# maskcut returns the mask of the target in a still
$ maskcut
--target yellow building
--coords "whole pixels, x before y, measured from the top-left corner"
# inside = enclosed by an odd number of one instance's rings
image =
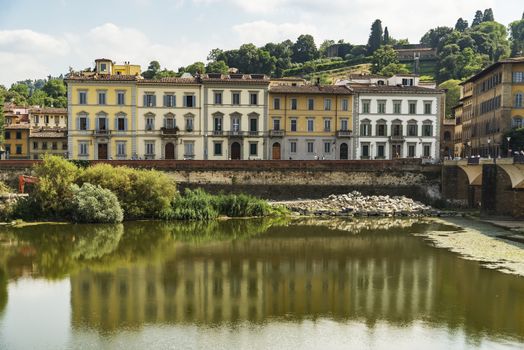
[[[4,142],[3,146],[5,153],[5,159],[29,159],[29,135],[30,127],[28,123],[23,123],[21,124],[13,124],[5,125],[4,130]]]
[[[65,78],[68,86],[68,142],[69,158],[76,159],[130,159],[136,156],[136,140],[134,136],[136,128],[136,112],[137,80],[141,79],[138,67],[127,64],[121,67],[113,64],[112,60],[102,59],[96,61],[96,70],[95,74],[74,73]],[[129,75],[121,73],[133,73]]]
[[[268,153],[270,159],[349,159],[352,152],[352,90],[344,86],[294,85],[275,85],[270,87],[269,116],[268,126],[269,132]]]
[[[29,121],[32,128],[60,128],[67,129],[67,108],[31,108],[29,111]]]
[[[465,157],[465,146],[462,141],[463,125],[462,126],[463,110],[463,103],[461,102],[452,108],[452,113],[455,119],[454,140],[454,157],[461,157],[461,158]]]
[[[32,129],[30,132],[30,141],[29,143],[30,159],[41,159],[46,154],[67,157],[68,153],[67,132],[62,129]]]

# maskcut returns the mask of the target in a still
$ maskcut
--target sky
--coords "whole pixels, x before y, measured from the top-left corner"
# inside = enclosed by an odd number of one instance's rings
[[[93,0],[89,1],[69,0],[0,0],[0,84],[7,87],[19,80],[43,78],[67,73],[70,67],[76,70],[93,67],[95,58],[109,58],[118,63],[125,61],[141,65],[144,71],[151,60],[158,60],[162,67],[174,70],[197,61],[205,61],[212,48],[232,49],[249,42],[261,46],[268,42],[278,42],[288,39],[295,41],[299,34],[312,34],[318,46],[325,39],[344,40],[353,44],[366,44],[372,22],[380,18],[392,37],[399,39],[407,38],[412,43],[417,43],[426,31],[437,26],[453,26],[459,17],[472,21],[475,11],[492,8],[497,21],[506,25],[521,18],[524,8],[522,0],[322,0]]]

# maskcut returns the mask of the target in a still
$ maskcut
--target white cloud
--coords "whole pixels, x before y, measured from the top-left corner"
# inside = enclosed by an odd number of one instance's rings
[[[253,43],[257,45],[263,45],[269,42],[279,42],[288,39],[294,40],[301,34],[310,34],[314,36],[318,34],[317,28],[313,25],[302,23],[286,23],[278,24],[267,21],[254,21],[233,26],[233,31],[237,33],[242,43]]]
[[[7,51],[31,53],[42,53],[47,54],[51,53],[64,55],[68,53],[69,49],[68,43],[63,40],[53,37],[49,35],[40,33],[26,29],[21,30],[6,30],[0,31],[0,51]]]

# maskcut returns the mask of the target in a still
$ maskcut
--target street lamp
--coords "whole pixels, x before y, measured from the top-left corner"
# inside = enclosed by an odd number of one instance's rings
[[[488,138],[487,143],[488,141],[488,159],[491,159],[490,146],[491,142],[491,138]]]
[[[509,137],[506,137],[506,139],[508,143],[507,148],[508,146],[508,157],[511,157],[511,152],[510,145],[511,137],[507,136]]]

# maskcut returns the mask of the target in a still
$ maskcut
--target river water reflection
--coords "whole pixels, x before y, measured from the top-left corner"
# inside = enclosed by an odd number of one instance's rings
[[[483,268],[478,263],[464,260],[447,251],[435,248],[414,233],[450,229],[435,222],[411,219],[376,219],[349,221],[340,220],[291,222],[284,220],[234,220],[205,223],[176,223],[140,222],[121,225],[40,225],[0,231],[3,244],[0,250],[0,347],[11,349],[66,349],[225,348],[273,349],[292,348],[382,348],[387,349],[522,348],[524,339],[524,279]]]

